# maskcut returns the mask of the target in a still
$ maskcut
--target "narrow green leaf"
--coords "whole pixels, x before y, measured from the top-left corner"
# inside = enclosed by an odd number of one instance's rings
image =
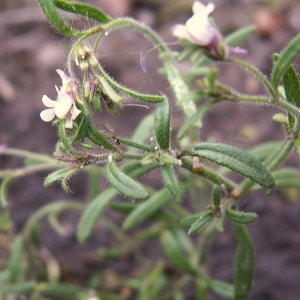
[[[78,168],[71,169],[68,167],[64,167],[66,168],[62,168],[55,171],[46,176],[46,177],[44,180],[44,184],[45,186],[49,186],[56,182],[61,182],[62,186],[63,187],[65,191],[69,191],[69,188],[68,183],[71,177],[77,173],[79,172]]]
[[[22,269],[23,265],[21,259],[22,261],[23,247],[23,240],[21,235],[19,235],[15,237],[13,242],[11,246],[9,261],[8,260],[9,279],[8,279],[10,283],[15,283],[20,279],[23,274],[22,273]]]
[[[52,296],[63,297],[71,297],[76,299],[80,299],[79,297],[83,290],[78,287],[74,285],[64,283],[56,282],[48,282],[42,289],[43,293],[44,293],[48,294]]]
[[[212,192],[212,202],[214,206],[214,207],[218,207],[220,206],[221,196],[221,191],[219,186],[215,185],[214,186]]]
[[[163,189],[159,191],[154,193],[149,199],[144,202],[140,204],[128,215],[123,224],[123,229],[127,230],[133,227],[141,222],[145,220],[150,216],[152,215],[170,200],[170,195],[167,189]]]
[[[70,1],[58,0],[53,0],[55,6],[65,11],[81,15],[87,18],[88,18],[92,19],[101,23],[107,23],[112,20],[112,18],[101,10],[100,9],[86,3]]]
[[[123,172],[127,174],[132,178],[138,178],[146,174],[159,167],[159,166],[156,162],[156,164],[143,165],[139,162],[132,162],[127,164],[122,168]]]
[[[117,90],[121,91],[130,96],[142,102],[147,103],[159,103],[165,101],[165,96],[163,95],[155,95],[140,93],[124,86],[116,81],[100,66],[97,67],[100,68],[100,71],[103,76],[107,81],[110,84]]]
[[[8,200],[7,198],[8,190],[11,184],[16,177],[14,174],[12,174],[3,179],[0,186],[0,209],[2,208],[6,208],[8,205]]]
[[[168,149],[169,147],[170,131],[170,105],[169,101],[166,99],[162,102],[156,105],[155,114],[155,132],[157,141],[161,149]]]
[[[241,44],[245,41],[252,35],[256,32],[257,29],[255,25],[251,25],[241,28],[230,34],[225,38],[227,44],[232,47],[237,46]]]
[[[300,107],[300,82],[298,74],[293,65],[291,65],[284,74],[283,77],[283,83],[286,99],[288,102],[296,106],[296,107]],[[295,122],[295,119],[293,115],[289,114],[288,115],[289,123],[291,127],[293,127]]]
[[[6,288],[4,288],[4,292],[10,294],[24,294],[28,293],[33,292],[37,284],[37,282],[30,281],[28,282],[14,283],[13,285]]]
[[[184,218],[180,220],[180,224],[185,228],[190,228],[197,219],[202,216],[206,214],[206,212],[202,212],[204,213],[200,213],[189,216]]]
[[[172,196],[176,201],[182,201],[182,200],[184,196],[184,192],[183,187],[176,174],[173,166],[168,164],[161,166],[161,170],[164,184],[168,189]]]
[[[194,146],[188,149],[187,152],[191,155],[200,157],[211,161],[215,163],[226,167],[250,179],[254,182],[271,191],[274,187],[274,180],[269,172],[264,165],[248,152],[236,147],[230,145],[218,143],[213,143],[205,142]]]
[[[217,103],[220,101],[218,100],[214,100],[216,101],[211,101],[206,103],[202,105],[201,106],[196,113],[185,121],[185,122],[180,128],[177,134],[177,138],[180,140],[183,139],[188,132],[190,130],[194,127],[195,127],[196,122],[200,128],[202,125],[202,121],[201,120],[204,115]],[[199,121],[201,123],[200,127],[199,125]]]
[[[167,280],[165,275],[164,274],[164,264],[161,262],[159,262],[150,269],[152,270],[147,270],[147,272],[145,276],[144,275],[139,285],[139,298],[140,300],[144,300],[157,299],[161,294],[166,287],[168,281]]]
[[[137,142],[140,143],[145,143],[148,138],[149,138],[151,133],[152,133],[153,129],[154,118],[153,114],[150,114],[144,118],[139,124],[137,128],[135,130],[132,136],[132,140]]]
[[[94,144],[98,145],[98,146],[106,148],[106,149],[115,151],[116,149],[115,145],[114,147],[113,145],[104,134],[97,129],[92,123],[90,123],[87,132],[87,138],[91,140]]]
[[[197,283],[196,290],[197,299],[205,300],[209,300],[208,289],[208,282],[206,280],[202,279],[199,280],[201,281]]]
[[[295,146],[298,154],[298,158],[300,158],[300,138],[299,138],[295,140]]]
[[[179,243],[174,236],[171,231],[164,231],[161,236],[161,242],[163,246],[164,250],[169,258],[176,267],[183,272],[193,276],[197,276],[198,273],[196,269],[193,267],[188,259],[189,257],[184,253],[182,249],[179,245]]]
[[[246,300],[250,294],[252,285],[253,276],[254,254],[254,250],[252,240],[250,235],[245,225],[235,224],[236,237],[237,243],[237,248],[235,261],[234,282],[234,300]]]
[[[90,235],[104,209],[112,198],[116,195],[117,195],[117,190],[116,192],[113,188],[109,188],[100,194],[87,206],[82,215],[79,222],[77,229],[77,236],[78,240],[82,243],[85,242]]]
[[[149,197],[149,195],[147,191],[141,184],[130,177],[120,170],[112,160],[111,162],[107,163],[106,168],[106,176],[111,185],[117,190],[121,193],[131,198],[138,200],[144,200]]]
[[[234,295],[234,286],[231,284],[223,281],[215,280],[209,280],[208,283],[209,287],[216,293],[220,295],[229,299],[233,299]]]
[[[283,76],[283,84],[287,101],[292,104],[298,107],[300,107],[300,82],[299,77],[295,68],[291,65],[287,70]]]
[[[213,218],[214,217],[213,212],[209,211],[207,211],[200,215],[191,226],[188,232],[189,235],[195,234],[208,225],[208,224]]]
[[[293,38],[283,50],[281,53],[279,58],[278,58],[274,64],[271,77],[272,79],[272,83],[275,89],[277,89],[279,85],[281,79],[291,65],[292,63],[297,57],[300,53],[300,33]]]
[[[135,203],[120,202],[114,203],[113,202],[110,206],[112,209],[118,212],[123,213],[127,215],[130,213],[139,206],[139,205]]]
[[[255,222],[258,218],[258,215],[255,213],[248,213],[240,211],[233,210],[228,208],[225,209],[225,214],[228,219],[235,223],[243,224],[247,224]]]
[[[80,35],[80,32],[74,29],[67,24],[58,12],[53,2],[53,0],[39,0],[39,2],[44,12],[50,23],[54,26],[56,30],[64,35],[69,36],[76,36]]]
[[[271,154],[274,150],[275,149],[279,149],[283,147],[284,142],[280,141],[272,141],[264,143],[263,143],[257,146],[250,150],[250,152],[254,157],[255,155],[256,159],[261,160],[261,161],[265,159],[270,156],[270,152]]]
[[[296,169],[290,168],[284,168],[277,171],[276,171],[272,174],[275,181],[276,188],[295,188],[300,189],[300,171]]]
[[[160,56],[164,64],[164,70],[165,72],[176,99],[177,104],[182,110],[184,114],[187,119],[191,118],[196,112],[196,106],[193,99],[188,96],[190,92],[189,88],[183,79],[180,72],[178,68],[174,63],[173,59],[170,55]]]

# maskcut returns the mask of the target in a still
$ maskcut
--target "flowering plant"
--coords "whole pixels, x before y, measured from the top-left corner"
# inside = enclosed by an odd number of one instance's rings
[[[79,172],[88,173],[90,181],[92,201],[83,203],[76,201],[56,201],[46,205],[33,214],[12,244],[10,259],[0,277],[1,295],[5,299],[47,299],[48,295],[62,299],[186,299],[191,294],[193,299],[207,299],[212,291],[226,299],[242,300],[250,298],[254,271],[254,247],[247,225],[256,222],[258,213],[241,211],[240,202],[247,194],[262,189],[270,196],[276,188],[300,188],[298,168],[285,168],[284,162],[293,150],[300,151],[299,135],[300,129],[300,80],[293,63],[300,52],[300,35],[296,36],[281,53],[274,55],[274,63],[270,80],[259,70],[245,61],[232,58],[233,54],[246,54],[244,50],[235,47],[256,31],[253,26],[243,28],[224,38],[209,17],[215,7],[212,3],[205,5],[198,1],[193,4],[193,16],[184,24],[176,25],[172,30],[173,35],[183,42],[183,50],[171,51],[163,40],[149,27],[131,18],[112,18],[100,9],[88,4],[63,0],[38,0],[50,23],[63,35],[77,39],[71,49],[68,58],[66,71],[56,70],[63,81],[55,101],[43,95],[42,101],[46,107],[40,114],[41,119],[57,127],[58,138],[53,157],[11,148],[1,145],[0,154],[21,156],[27,159],[22,169],[0,170],[2,211],[7,210],[7,191],[12,181],[16,178],[39,171],[51,170],[44,180],[45,187],[59,181],[65,191],[70,191],[70,179]],[[77,210],[81,212],[76,231],[79,243],[87,242],[99,221],[115,240],[98,250],[103,261],[123,259],[130,256],[134,260],[133,271],[123,276],[111,268],[99,268],[100,280],[80,286],[60,281],[58,264],[46,264],[41,273],[25,262],[25,252],[29,262],[35,260],[35,254],[42,250],[37,241],[38,224],[45,215],[57,233],[63,236],[65,232],[58,215],[65,210]],[[97,49],[111,32],[124,29],[135,30],[148,38],[158,50],[163,66],[163,72],[173,92],[173,100],[163,93],[155,94],[141,93],[119,83],[106,71],[97,55]],[[248,151],[235,146],[210,140],[204,142],[200,137],[203,116],[223,101],[238,103],[250,103],[276,107],[280,111],[272,118],[281,124],[286,137],[280,142],[262,144]],[[217,233],[223,233],[228,223],[234,227],[236,244],[233,282],[223,281],[210,274],[206,258],[210,251],[209,241]],[[267,90],[268,95],[244,95],[219,80],[216,67],[219,60],[241,66],[258,78]],[[129,139],[116,132],[114,123],[99,125],[100,114],[121,116],[126,103],[125,95],[154,109],[138,126]],[[59,15],[59,9],[84,16],[96,22],[96,26],[81,31],[74,28]],[[161,249],[156,255],[164,258],[151,260],[144,248],[151,244],[150,240],[160,243]],[[172,129],[173,114],[171,103],[182,112],[180,128]],[[148,174],[160,174],[159,189],[146,179]],[[191,61],[190,68],[183,76],[179,63],[185,60]],[[121,227],[107,211],[120,214]],[[239,181],[233,174],[242,175]],[[146,226],[139,226],[147,220]]]

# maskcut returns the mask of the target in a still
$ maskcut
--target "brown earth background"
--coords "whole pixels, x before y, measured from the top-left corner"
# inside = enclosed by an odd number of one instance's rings
[[[35,0],[1,0],[0,5],[0,143],[12,147],[49,154],[53,152],[56,141],[56,129],[40,120],[39,114],[43,107],[41,100],[43,93],[54,99],[56,95],[54,85],[60,85],[60,80],[55,71],[57,68],[64,69],[68,52],[72,41],[61,36],[52,30]],[[257,212],[261,218],[249,228],[254,236],[256,254],[255,284],[251,300],[295,300],[300,298],[300,209],[299,194],[294,195],[278,192],[268,198],[262,193],[250,194],[243,205],[243,209]],[[258,1],[254,0],[228,1],[215,0],[216,8],[213,17],[224,35],[240,27],[250,24],[257,24],[258,32],[243,45],[249,52],[247,60],[260,68],[266,75],[270,73],[272,61],[270,55],[279,50],[300,30],[300,2],[296,0]],[[138,35],[125,31],[121,34],[112,34],[100,48],[99,55],[108,72],[121,82],[140,91],[151,92],[161,91],[169,93],[165,80],[155,72],[160,65],[155,51],[150,44]],[[284,135],[279,125],[270,120],[275,111],[270,108],[228,104],[223,103],[205,117],[202,138],[213,137],[219,141],[245,146],[266,140],[281,139]],[[64,270],[63,278],[82,281],[99,268],[112,267],[97,258],[96,249],[110,238],[101,231],[101,225],[97,226],[97,230],[87,244],[79,245],[76,240],[75,231],[78,215],[63,214],[62,222],[68,230],[67,237],[59,237],[46,223],[41,237],[46,249],[58,260]],[[132,16],[156,29],[166,41],[171,43],[175,41],[170,32],[171,27],[178,22],[183,23],[190,14],[192,1],[172,0],[95,0],[88,2],[100,6],[112,16]],[[86,177],[79,175],[71,182],[72,194],[65,194],[58,185],[47,188],[42,187],[45,174],[39,174],[17,181],[11,189],[9,209],[15,224],[16,231],[20,230],[33,211],[53,200],[75,198],[81,201],[86,195]],[[210,271],[219,279],[232,280],[231,266],[234,244],[233,233],[229,230],[215,237],[209,259]],[[254,94],[263,92],[262,88],[255,78],[238,68],[227,65],[221,65],[221,79],[241,91]],[[114,118],[115,131],[129,136],[144,114],[143,108],[127,106],[121,114],[121,118]],[[0,157],[1,168],[12,168],[21,164],[18,158]],[[126,272],[131,262],[130,258],[114,266],[121,272]],[[7,245],[0,245],[2,255],[1,260],[5,259]],[[173,123],[174,130],[180,126],[180,119],[174,118]],[[298,163],[292,158],[287,164],[293,165]]]

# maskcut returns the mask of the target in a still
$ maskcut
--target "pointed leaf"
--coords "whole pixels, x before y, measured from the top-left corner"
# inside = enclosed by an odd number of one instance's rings
[[[120,170],[113,161],[110,161],[106,166],[106,176],[111,185],[117,190],[121,193],[131,198],[138,200],[144,200],[149,197],[149,195],[147,191],[141,184],[130,177]]]
[[[68,183],[71,177],[77,173],[78,173],[79,169],[77,168],[71,169],[68,167],[64,168],[62,168],[55,171],[49,174],[44,180],[44,184],[45,186],[49,186],[54,183],[59,181],[60,183],[61,181],[62,186],[65,191],[69,191],[69,188]]]
[[[16,236],[11,246],[10,253],[9,262],[8,260],[9,279],[8,279],[10,283],[16,283],[20,279],[23,274],[22,270],[23,266],[21,260],[22,260],[23,248],[24,247],[23,240],[21,235],[17,235],[19,236]]]
[[[146,219],[153,214],[158,210],[170,200],[170,195],[166,188],[161,190],[153,194],[149,199],[144,202],[140,204],[128,215],[123,224],[123,229],[127,230],[133,227]]]
[[[61,16],[58,12],[53,2],[53,0],[39,0],[39,2],[45,14],[49,21],[55,28],[57,30],[61,33],[67,36],[78,36],[79,32],[68,25]]]
[[[116,195],[117,195],[117,191],[111,188],[109,188],[100,194],[87,206],[82,215],[79,222],[77,229],[77,236],[78,240],[82,243],[85,242],[90,235],[104,209],[112,198]]]
[[[169,147],[170,131],[170,105],[169,101],[166,99],[162,102],[156,105],[155,116],[155,128],[156,138],[159,145],[161,149],[168,149]]]
[[[284,168],[277,171],[276,171],[272,174],[275,181],[276,187],[277,188],[295,188],[300,189],[300,171],[296,169],[290,168]]]
[[[227,44],[232,47],[237,46],[241,44],[245,41],[252,35],[256,32],[257,29],[255,25],[250,25],[239,29],[227,36],[226,37],[225,39]]]
[[[250,150],[250,153],[257,159],[261,161],[265,159],[271,155],[269,154],[275,150],[273,149],[279,149],[283,147],[284,142],[280,141],[269,141],[271,142],[262,143]]]
[[[4,293],[20,295],[22,294],[23,295],[34,291],[37,285],[37,283],[32,281],[28,281],[28,282],[15,283],[12,285],[6,288],[4,288]]]
[[[88,18],[92,19],[101,23],[106,23],[112,20],[112,18],[108,15],[98,8],[93,6],[86,3],[70,1],[60,0],[53,0],[55,6],[65,11],[81,15],[87,18]]]
[[[172,196],[176,201],[180,201],[182,200],[184,196],[184,192],[183,187],[176,174],[173,166],[171,165],[163,165],[162,167],[161,165],[161,170],[164,184],[168,189]]]
[[[65,283],[55,282],[48,282],[42,289],[43,292],[52,296],[63,297],[71,297],[74,299],[82,299],[80,296],[81,293],[82,295],[83,290],[78,287],[77,286]]]
[[[290,66],[287,70],[283,76],[283,84],[287,101],[297,107],[300,107],[300,82],[299,77],[294,67]]]
[[[134,141],[141,144],[145,144],[146,141],[150,136],[153,132],[153,128],[154,118],[153,114],[150,114],[144,118],[139,124],[137,128],[135,130],[131,138]],[[137,153],[138,151],[138,149],[133,149],[132,148],[131,153]]]
[[[234,300],[246,300],[250,294],[252,285],[253,276],[254,254],[254,250],[252,240],[250,235],[245,225],[235,224],[236,237],[237,243],[237,248],[235,261],[234,288]]]
[[[209,280],[208,284],[213,291],[218,294],[229,299],[233,299],[234,295],[234,286],[231,284],[223,281],[215,280]]]
[[[218,143],[213,143],[206,142],[193,146],[186,151],[191,155],[200,157],[211,161],[215,163],[226,167],[250,179],[254,182],[258,184],[267,189],[272,190],[274,187],[274,180],[269,172],[262,163],[261,163],[253,156],[249,153],[239,148],[230,145]]]
[[[293,38],[283,50],[280,55],[279,59],[277,59],[273,67],[272,74],[272,83],[275,89],[277,89],[279,85],[280,81],[282,77],[300,53],[300,33]]]
[[[201,213],[200,213],[189,216],[184,218],[180,220],[180,224],[184,227],[186,228],[190,228],[197,219],[207,213],[205,212]]]
[[[240,211],[230,209],[226,208],[225,210],[225,214],[228,219],[235,223],[244,224],[248,224],[254,222],[258,219],[258,215],[255,213],[248,213]]]
[[[194,234],[198,232],[206,226],[207,226],[209,222],[213,219],[214,215],[213,212],[209,211],[207,211],[199,216],[191,226],[188,232],[189,236],[190,235]]]
[[[172,262],[177,268],[185,273],[189,274],[193,276],[197,276],[198,273],[196,269],[193,267],[188,259],[189,257],[184,253],[179,244],[179,243],[174,236],[170,231],[166,231],[162,233],[161,238],[161,242],[166,253],[169,258]]]

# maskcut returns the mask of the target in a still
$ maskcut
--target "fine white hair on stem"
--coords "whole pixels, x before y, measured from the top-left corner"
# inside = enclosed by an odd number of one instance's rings
[[[144,104],[132,103],[127,103],[129,104],[124,104],[124,106],[130,106],[139,107],[146,108],[148,111],[149,107],[149,106]]]

